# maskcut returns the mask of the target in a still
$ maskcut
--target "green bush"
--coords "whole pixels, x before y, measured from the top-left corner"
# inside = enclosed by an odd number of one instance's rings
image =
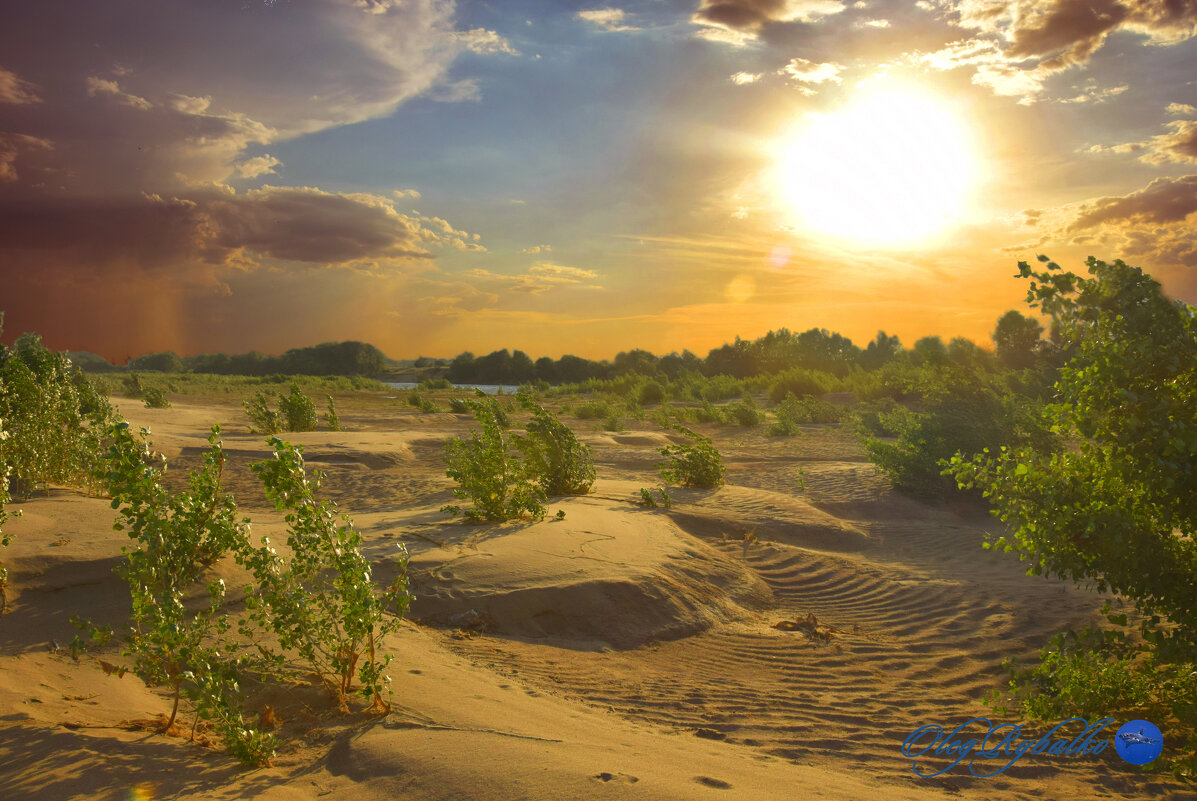
[[[754,427],[763,422],[763,415],[759,412],[750,398],[747,400],[728,405],[726,409],[726,415],[728,419],[735,422],[742,427]]]
[[[259,390],[242,404],[251,422],[251,431],[268,435],[278,433],[282,427],[283,423],[279,413],[270,408],[272,399],[276,397],[275,393],[265,390]]]
[[[591,400],[579,404],[574,411],[575,416],[580,419],[597,419],[610,417],[614,412],[606,401],[596,400]]]
[[[665,401],[666,395],[665,387],[659,381],[651,380],[640,386],[638,394],[638,400],[641,405],[661,403]]]
[[[111,444],[104,462],[113,505],[119,515],[114,528],[127,531],[135,546],[124,549],[126,560],[119,570],[131,593],[131,622],[125,640],[125,655],[133,658],[133,671],[148,684],[171,687],[174,703],[164,731],[173,725],[182,696],[194,704],[197,715],[215,723],[231,751],[248,764],[266,764],[274,749],[274,736],[256,730],[244,720],[238,682],[242,661],[231,656],[234,646],[228,641],[229,619],[221,610],[226,590],[221,578],[205,582],[206,569],[225,553],[238,547],[247,535],[246,523],[239,518],[232,497],[222,492],[220,482],[224,459],[217,426],[212,431],[202,468],[192,473],[187,488],[174,495],[162,485],[166,459],[151,450],[145,429],[137,438],[123,421],[110,427]],[[198,608],[189,600],[198,593],[203,599]]]
[[[453,388],[453,384],[443,377],[441,378],[430,378],[422,380],[419,384],[418,388],[425,391],[436,390],[445,390]]]
[[[330,431],[342,431],[339,416],[337,413],[332,395],[327,395],[327,410],[324,417],[326,426]]]
[[[7,436],[0,444],[0,462],[8,468],[9,491],[16,500],[27,497],[38,484],[53,483],[73,485],[91,489],[95,487],[94,475],[103,453],[101,439],[113,413],[112,408],[85,376],[75,368],[65,354],[48,351],[35,334],[22,334],[11,349],[0,347],[0,419],[4,420]]]
[[[318,423],[318,417],[314,401],[302,392],[298,382],[291,382],[289,394],[280,396],[270,390],[260,390],[244,402],[243,407],[251,421],[251,430],[257,433],[269,435],[284,431],[297,432],[316,431]],[[271,409],[271,404],[277,398],[278,410]]]
[[[301,432],[316,431],[318,422],[318,417],[314,401],[302,392],[298,384],[293,381],[288,395],[282,396],[279,401],[279,414],[285,425],[285,429],[290,432]]]
[[[713,488],[723,484],[726,472],[721,456],[711,440],[685,427],[680,426],[674,429],[692,442],[680,444],[672,444],[659,449],[666,460],[661,466],[660,472],[665,482],[686,486],[702,488]]]
[[[522,407],[531,412],[532,418],[526,426],[527,437],[517,438],[517,445],[526,458],[528,468],[537,479],[546,495],[583,495],[589,492],[596,478],[595,469],[589,447],[578,441],[572,430],[550,412],[522,393],[518,397]]]
[[[448,403],[451,412],[458,414],[467,414],[471,413],[471,410],[466,399],[457,397],[449,399]]]
[[[257,582],[247,603],[258,623],[276,634],[281,650],[271,656],[280,667],[286,663],[286,651],[297,653],[313,673],[319,675],[343,707],[357,680],[361,696],[373,699],[374,707],[384,711],[390,708],[381,695],[389,680],[383,673],[391,657],[381,655],[382,638],[397,629],[411,602],[406,579],[407,555],[401,544],[397,576],[389,588],[381,592],[373,582],[371,564],[361,552],[362,539],[349,516],[339,513],[334,502],[319,499],[320,474],[307,475],[300,448],[273,437],[274,459],[250,466],[263,484],[267,496],[286,517],[290,557],[281,557],[265,537],[259,547],[244,547],[239,556]]]
[[[771,384],[769,390],[769,400],[775,404],[781,402],[789,393],[798,397],[824,394],[837,384],[836,379],[832,376],[816,371],[800,368],[794,368],[778,374]]]
[[[536,476],[522,458],[514,436],[509,430],[510,421],[506,411],[496,398],[481,396],[467,403],[481,427],[480,431],[472,432],[467,439],[450,438],[445,447],[447,475],[459,484],[452,492],[459,499],[472,501],[473,507],[466,509],[453,505],[442,506],[442,511],[451,514],[463,513],[471,521],[503,521],[525,515],[540,520],[545,514],[545,494]]]
[[[146,408],[170,408],[171,403],[162,390],[154,387],[150,387],[143,390],[142,397]]]

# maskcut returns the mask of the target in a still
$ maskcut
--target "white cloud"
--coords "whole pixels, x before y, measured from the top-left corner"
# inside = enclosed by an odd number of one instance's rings
[[[241,161],[236,164],[237,173],[243,178],[251,179],[260,177],[264,175],[276,173],[276,167],[283,165],[280,160],[269,154],[262,155]]]
[[[503,54],[517,56],[521,53],[512,46],[508,40],[496,32],[482,28],[478,28],[467,31],[454,33],[454,38],[463,45],[471,52],[484,55],[495,54]]]
[[[730,80],[737,85],[744,85],[754,83],[758,81],[763,77],[763,73],[752,73],[741,71],[730,76]]]
[[[577,17],[608,32],[635,31],[641,29],[626,23],[627,15],[623,9],[608,7],[595,9],[579,11]]]

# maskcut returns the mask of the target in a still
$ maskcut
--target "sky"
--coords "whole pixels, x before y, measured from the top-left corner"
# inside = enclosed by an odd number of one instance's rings
[[[881,328],[903,339],[963,335],[985,344],[1001,312],[1026,307],[1016,263],[1042,253],[1081,273],[1085,257],[1121,258],[1154,276],[1171,296],[1197,302],[1197,0],[642,0],[635,2],[376,0],[110,0],[103,2],[0,2],[0,299],[6,339],[32,329],[55,349],[90,350],[118,363],[145,352],[265,352],[351,338],[372,342],[395,359],[519,348],[533,356],[608,358],[625,349],[697,352],[776,329],[828,328],[864,344]]]

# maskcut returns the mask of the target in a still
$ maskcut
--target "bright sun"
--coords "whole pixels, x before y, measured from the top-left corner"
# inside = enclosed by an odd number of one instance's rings
[[[906,89],[885,88],[865,93],[837,112],[810,117],[783,146],[778,165],[779,194],[784,205],[798,214],[800,226],[823,234],[873,245],[908,245],[929,239],[959,218],[976,173],[967,130],[950,110],[930,96]]]

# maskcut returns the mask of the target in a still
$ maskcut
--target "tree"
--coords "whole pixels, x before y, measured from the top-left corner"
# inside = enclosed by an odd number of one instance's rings
[[[1030,367],[1034,363],[1036,351],[1043,331],[1043,326],[1033,318],[1025,316],[1014,310],[1010,310],[1000,317],[992,336],[996,346],[997,359],[1004,365],[1017,369]]]
[[[953,460],[949,469],[962,487],[978,487],[992,501],[994,514],[1009,525],[1010,533],[995,544],[1029,562],[1029,571],[1094,584],[1099,591],[1113,593],[1134,607],[1134,615],[1103,610],[1116,629],[1063,634],[1041,653],[1041,662],[1028,668],[1012,666],[1012,703],[1035,716],[1122,712],[1164,722],[1179,740],[1172,767],[1191,776],[1197,766],[1197,483],[1197,315],[1192,307],[1165,297],[1156,281],[1122,262],[1086,261],[1091,279],[1068,273],[1041,255],[1047,269],[1037,273],[1025,262],[1019,265],[1021,277],[1031,278],[1027,302],[1049,316],[1068,360],[1060,370],[1044,425],[1067,438],[1068,447],[1049,450],[1026,445]]]
[[[131,360],[128,364],[128,368],[133,371],[148,372],[179,373],[183,371],[184,364],[181,358],[171,350],[158,353],[146,354]]]

